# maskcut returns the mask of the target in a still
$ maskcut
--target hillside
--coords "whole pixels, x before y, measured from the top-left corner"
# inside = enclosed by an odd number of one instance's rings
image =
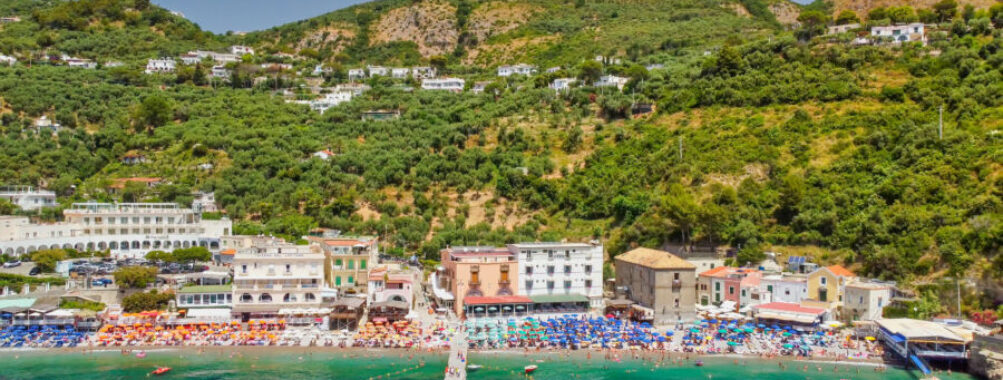
[[[824,37],[826,20],[791,30],[769,8],[781,3],[694,1],[577,1],[451,2],[379,1],[242,37],[208,35],[182,20],[167,18],[155,7],[139,12],[141,22],[116,27],[102,0],[37,7],[20,23],[4,24],[0,35],[29,42],[55,36],[48,50],[54,54],[88,40],[75,54],[132,60],[193,49],[218,49],[232,42],[249,43],[259,54],[228,64],[231,80],[207,81],[204,66],[185,66],[173,74],[143,75],[141,66],[88,70],[52,65],[0,65],[0,183],[44,186],[57,192],[63,205],[82,200],[191,202],[191,190],[212,191],[239,233],[298,237],[317,226],[384,236],[393,254],[416,253],[429,260],[445,245],[506,243],[516,241],[602,239],[612,256],[639,245],[657,247],[667,243],[713,244],[735,249],[734,263],[756,262],[772,249],[782,255],[806,251],[822,264],[841,263],[861,274],[914,284],[954,274],[989,283],[1003,280],[1003,31],[1003,21],[985,15],[948,21],[952,27],[928,32],[928,42],[854,44],[855,32]],[[423,90],[415,79],[364,78],[370,89],[320,114],[290,100],[316,99],[347,83],[346,70],[368,64],[433,64],[445,75],[466,79],[467,88],[457,92]],[[519,61],[564,67],[553,73],[498,78],[492,65]],[[126,30],[165,30],[172,25],[192,32],[178,37],[159,36],[134,45],[114,45]],[[47,23],[68,6],[84,8],[87,22]],[[297,53],[290,68],[262,70],[279,52]],[[110,186],[128,177],[161,178],[160,185]],[[971,310],[993,306],[992,296],[973,295],[964,301]],[[605,74],[624,77],[623,88],[595,86]],[[549,88],[554,78],[575,78],[580,82],[561,92]],[[56,134],[35,124],[42,115],[63,125]],[[373,110],[396,110],[388,120],[364,119]],[[60,210],[51,209],[33,217],[54,219]],[[116,0],[126,16],[134,0]],[[331,67],[331,73],[311,74],[319,63]],[[487,82],[483,93],[471,91],[473,82]],[[326,160],[312,156],[321,149],[333,152]],[[943,136],[938,135],[939,109],[943,107]],[[143,155],[143,162],[123,161],[123,157]],[[0,201],[0,210],[17,211]]]
[[[634,0],[617,2],[545,0],[523,1],[476,1],[464,0],[384,1],[363,4],[299,22],[247,35],[246,42],[277,51],[297,52],[307,49],[318,51],[323,60],[348,64],[361,62],[389,64],[408,64],[435,56],[445,56],[464,64],[489,65],[523,62],[549,66],[567,64],[600,55],[637,57],[664,50],[673,50],[717,44],[734,35],[752,38],[771,33],[772,15],[736,11],[734,5],[728,2],[685,0]]]
[[[909,6],[916,9],[924,9],[931,8],[941,0],[830,0],[832,4],[833,15],[837,15],[844,10],[849,10],[854,12],[862,18],[866,16],[870,10],[877,8],[886,7]],[[957,3],[962,7],[969,5],[973,6],[978,9],[987,9],[998,2],[995,0],[957,0]]]

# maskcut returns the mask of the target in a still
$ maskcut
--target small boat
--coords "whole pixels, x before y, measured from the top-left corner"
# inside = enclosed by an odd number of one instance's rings
[[[482,368],[482,366],[480,365],[474,364],[470,364],[468,365],[467,366],[467,371],[470,372],[474,372]]]
[[[525,367],[524,368],[525,374],[529,374],[534,372],[539,367],[536,365],[529,365]]]
[[[161,375],[166,373],[172,369],[169,367],[160,367],[150,373],[153,375]]]
[[[140,351],[136,353],[135,357],[138,358],[145,358],[146,356],[146,352],[144,351]]]
[[[704,366],[704,362],[701,360],[697,360],[695,363],[695,364],[697,367],[701,367]]]

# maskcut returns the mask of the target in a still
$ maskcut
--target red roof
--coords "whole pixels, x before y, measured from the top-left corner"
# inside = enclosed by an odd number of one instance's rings
[[[805,307],[795,303],[774,302],[770,303],[753,306],[755,308],[761,310],[779,311],[818,315],[823,314],[826,310],[821,308]]]
[[[464,304],[473,305],[509,304],[523,304],[534,303],[530,298],[522,296],[497,296],[493,297],[479,296],[468,296],[463,299]]]
[[[728,270],[729,267],[725,266],[720,266],[703,272],[699,274],[699,276],[710,277],[712,277],[724,271]]]
[[[855,274],[841,265],[833,265],[831,266],[825,267],[832,272],[837,276],[842,277],[855,277]]]

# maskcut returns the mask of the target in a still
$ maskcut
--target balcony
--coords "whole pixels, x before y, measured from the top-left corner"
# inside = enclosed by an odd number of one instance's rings
[[[315,289],[319,288],[319,285],[317,284],[302,284],[299,286],[303,289]]]
[[[682,281],[680,280],[673,280],[671,286],[672,291],[674,292],[678,292],[681,290],[682,286]]]
[[[506,280],[500,280],[499,282],[499,286],[502,287],[506,287],[510,285],[511,283],[510,281]]]
[[[470,287],[479,287],[481,284],[482,283],[478,280],[474,281],[470,281],[469,284]]]

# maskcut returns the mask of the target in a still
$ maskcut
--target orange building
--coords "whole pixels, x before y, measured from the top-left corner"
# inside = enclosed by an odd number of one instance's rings
[[[441,306],[448,307],[446,300],[452,297],[452,307],[457,316],[496,316],[519,315],[529,313],[533,302],[527,297],[518,296],[518,273],[516,255],[505,247],[454,247],[441,250],[441,266],[435,274],[435,288],[449,293],[440,298]]]

